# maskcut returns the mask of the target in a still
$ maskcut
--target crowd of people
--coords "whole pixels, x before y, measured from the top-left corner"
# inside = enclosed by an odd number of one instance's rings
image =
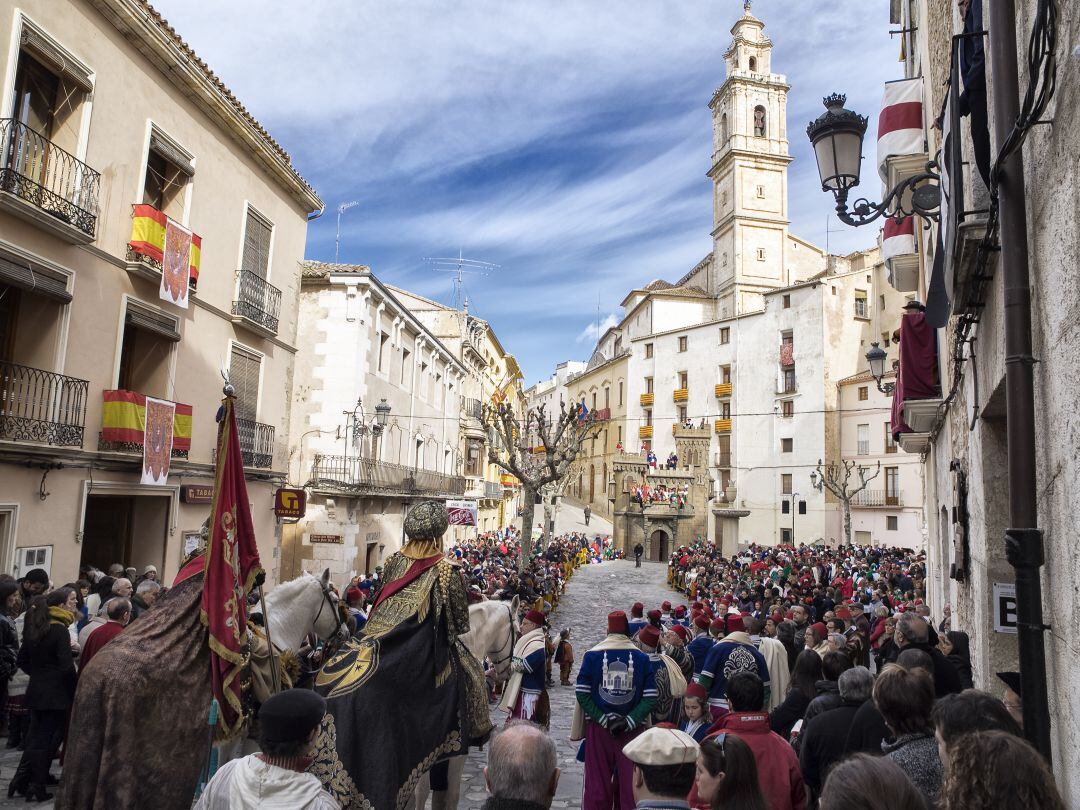
[[[670,486],[663,484],[652,486],[646,483],[640,486],[634,486],[631,491],[631,502],[642,506],[660,503],[666,503],[675,508],[682,508],[686,503],[689,491],[688,485]]]

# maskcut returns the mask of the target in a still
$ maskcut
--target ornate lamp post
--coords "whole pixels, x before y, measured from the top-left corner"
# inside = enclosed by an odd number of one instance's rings
[[[876,383],[877,388],[882,394],[891,395],[895,388],[895,384],[882,382],[886,370],[887,354],[880,346],[878,342],[872,342],[870,350],[866,354],[870,372]]]
[[[374,419],[369,427],[363,406],[362,398],[358,398],[357,402],[352,411],[344,411],[342,415],[346,415],[345,444],[345,466],[348,466],[348,452],[350,435],[353,443],[358,443],[370,431],[374,437],[378,437],[386,427],[392,409],[384,397],[374,409],[375,413]]]

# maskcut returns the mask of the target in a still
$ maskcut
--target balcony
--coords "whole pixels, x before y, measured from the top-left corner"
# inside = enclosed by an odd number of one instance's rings
[[[653,426],[649,425],[645,425],[643,426],[639,426],[639,438],[644,440],[645,439],[653,439]]]
[[[146,415],[146,396],[140,393],[123,390],[103,390],[102,428],[99,434],[98,451],[143,455]],[[193,409],[191,405],[174,402],[173,433],[171,457],[187,459],[191,444]]]
[[[0,205],[16,216],[40,226],[72,244],[87,244],[95,238],[100,188],[100,174],[34,130],[13,118],[1,118],[0,123]]]
[[[459,497],[465,493],[466,481],[464,477],[448,475],[432,471],[363,458],[323,455],[316,455],[313,464],[310,486],[363,493],[406,496],[415,495],[452,496]]]
[[[717,384],[715,387],[715,397],[720,398],[728,397],[732,396],[733,388],[733,384],[730,382]]]
[[[920,454],[929,448],[930,440],[930,434],[927,432],[907,432],[899,434],[898,443],[904,452],[914,454]]]
[[[503,497],[503,488],[500,483],[487,481],[477,476],[471,476],[466,479],[466,489],[464,495],[467,498],[481,500],[501,500]]]
[[[600,422],[609,421],[611,416],[610,408],[604,408],[602,409],[595,409],[589,412],[587,419],[590,421]]]
[[[875,490],[865,489],[853,495],[852,502],[852,506],[861,507],[897,507],[901,506],[899,493],[886,490]]]
[[[480,400],[468,398],[463,400],[463,415],[467,418],[479,420],[482,418],[482,405]]]
[[[244,466],[258,468],[271,468],[273,461],[273,453],[275,432],[274,426],[256,422],[252,420],[236,418],[237,430]]]
[[[722,418],[716,420],[714,424],[714,429],[716,434],[730,434],[732,431],[732,418]]]
[[[277,336],[281,301],[281,291],[256,274],[246,271],[238,271],[239,283],[238,296],[232,306],[233,321],[267,337]]]
[[[688,401],[688,388],[680,388],[673,391],[673,401],[676,403],[683,403]]]
[[[716,454],[716,466],[722,468],[731,468],[731,453],[726,451],[718,451]]]
[[[161,281],[166,235],[169,219],[165,213],[147,204],[133,204],[131,239],[127,245],[126,266],[128,272],[146,279],[157,285]],[[194,294],[197,286],[201,257],[202,238],[192,232],[188,263],[188,285],[190,294]]]
[[[12,363],[0,362],[0,440],[19,441],[63,447],[82,447],[84,435],[88,385],[87,381]]]
[[[909,399],[903,402],[903,421],[915,432],[930,432],[936,419],[943,399],[939,396],[925,399]]]
[[[640,402],[641,406],[648,407],[653,406],[654,402],[654,394],[650,392],[641,394],[640,398]]]

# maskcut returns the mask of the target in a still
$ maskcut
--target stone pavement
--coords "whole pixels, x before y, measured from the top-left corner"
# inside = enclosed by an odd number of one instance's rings
[[[643,563],[642,569],[636,569],[632,561],[615,561],[579,568],[572,578],[551,622],[552,631],[571,627],[576,661],[571,680],[576,679],[577,665],[586,651],[606,636],[606,616],[611,610],[620,609],[627,611],[635,601],[643,601],[648,608],[658,607],[664,599],[676,600],[680,596],[666,586],[667,565],[655,563]],[[556,686],[549,689],[552,719],[551,732],[556,742],[562,773],[558,790],[552,806],[556,808],[581,808],[583,767],[575,758],[580,743],[570,743],[569,736],[575,701],[574,687]],[[483,775],[487,749],[471,752],[464,769],[459,809],[478,810],[488,796]],[[506,714],[493,707],[492,720],[498,728],[505,722]],[[558,667],[553,674],[558,682]]]
[[[51,801],[38,804],[29,804],[20,795],[8,800],[7,793],[7,786],[18,765],[22,752],[16,749],[8,749],[3,747],[7,737],[0,737],[0,808],[29,807],[40,808],[44,810],[52,810],[55,804]],[[53,774],[59,776],[60,770],[58,763],[54,761],[52,769]],[[56,788],[49,788],[50,792],[54,792]]]

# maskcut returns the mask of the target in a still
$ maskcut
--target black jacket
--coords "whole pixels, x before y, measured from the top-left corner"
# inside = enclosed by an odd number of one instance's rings
[[[838,706],[831,710],[825,712],[804,725],[799,757],[800,765],[805,783],[815,796],[819,796],[830,767],[842,758],[847,737],[862,701],[842,701]]]
[[[143,598],[137,595],[133,595],[130,600],[132,605],[132,612],[131,619],[134,620],[150,609],[150,605],[145,602]]]
[[[970,661],[963,658],[957,655],[947,655],[946,659],[954,668],[957,672],[961,683],[962,689],[968,689],[973,688],[973,675]]]
[[[862,752],[877,756],[882,755],[882,742],[893,739],[886,724],[872,699],[863,704],[857,711],[848,733],[844,748],[845,754]]]
[[[0,683],[5,683],[17,672],[17,660],[19,648],[18,632],[11,618],[5,615],[0,617]]]
[[[771,730],[785,739],[789,738],[794,724],[803,717],[811,700],[802,691],[791,689],[782,703],[770,712],[769,718]]]
[[[817,716],[840,705],[842,701],[839,692],[837,682],[823,679],[815,683],[818,694],[810,703],[804,715],[804,726]]]
[[[934,680],[936,697],[940,698],[948,694],[960,693],[963,687],[960,675],[954,666],[941,652],[937,647],[929,643],[917,642],[906,646],[902,649],[910,647],[923,650],[931,657],[934,668],[933,676]]]
[[[18,666],[30,677],[25,696],[25,703],[28,708],[38,710],[68,710],[72,705],[76,680],[75,660],[71,647],[71,638],[67,628],[59,624],[50,624],[44,636],[34,642],[25,636],[18,657]]]

